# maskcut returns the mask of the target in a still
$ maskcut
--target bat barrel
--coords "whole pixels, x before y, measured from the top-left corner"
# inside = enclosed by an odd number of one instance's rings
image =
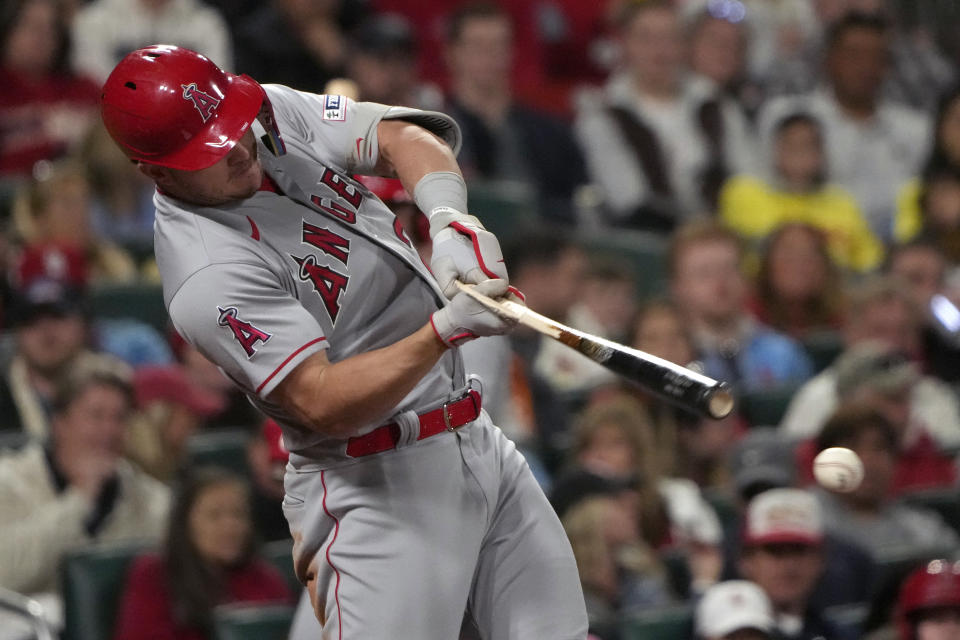
[[[588,337],[581,333],[578,348],[584,354],[664,400],[685,409],[713,419],[722,419],[733,411],[735,404],[734,397],[728,385],[686,368],[648,354],[592,336]]]

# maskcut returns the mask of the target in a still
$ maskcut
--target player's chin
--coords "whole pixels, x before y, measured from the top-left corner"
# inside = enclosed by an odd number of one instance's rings
[[[234,190],[238,197],[245,199],[253,196],[259,189],[263,180],[263,172],[258,162],[254,162],[251,167],[239,175],[234,177],[231,181],[234,185]]]

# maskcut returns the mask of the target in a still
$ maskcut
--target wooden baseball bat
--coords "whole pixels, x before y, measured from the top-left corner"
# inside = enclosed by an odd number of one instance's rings
[[[494,299],[478,292],[472,286],[457,282],[459,289],[492,311],[560,342],[663,399],[682,408],[717,420],[731,414],[735,404],[733,395],[726,384],[687,368],[649,354],[572,328],[533,311],[523,305],[507,299]]]

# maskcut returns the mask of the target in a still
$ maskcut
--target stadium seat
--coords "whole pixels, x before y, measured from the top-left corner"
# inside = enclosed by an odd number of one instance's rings
[[[112,638],[117,611],[131,560],[149,548],[143,544],[113,544],[95,546],[69,553],[61,563],[61,572],[64,606],[64,640],[107,640]]]
[[[215,640],[286,640],[293,619],[294,611],[293,607],[282,605],[260,606],[239,605],[221,607],[216,610],[214,616]]]
[[[90,291],[90,306],[93,317],[116,318],[130,318],[141,321],[152,326],[162,333],[168,324],[168,315],[163,302],[161,285],[140,284],[102,285],[92,287]]]
[[[249,472],[247,460],[247,446],[250,435],[248,431],[237,428],[204,431],[193,435],[188,442],[187,448],[189,464],[193,466],[218,466],[245,477],[249,477]]]
[[[836,331],[825,330],[811,333],[802,339],[802,345],[813,362],[815,372],[819,373],[831,365],[843,350],[844,346],[841,334]]]
[[[299,581],[294,570],[292,558],[293,539],[289,540],[280,540],[271,542],[264,544],[260,551],[262,557],[279,570],[287,581],[290,589],[292,593],[298,593],[303,589],[303,585]]]
[[[618,230],[590,233],[583,238],[582,242],[587,251],[593,256],[599,257],[603,256],[623,260],[630,265],[637,281],[638,293],[642,299],[664,294],[667,287],[667,266],[666,262],[667,244],[665,239],[655,234],[629,230]]]
[[[799,388],[798,384],[789,384],[771,388],[743,393],[739,399],[740,413],[751,427],[766,426],[777,427],[781,421],[792,398]]]
[[[951,488],[934,489],[911,492],[902,495],[900,499],[909,504],[937,512],[947,524],[960,534],[960,491],[956,488]]]
[[[625,615],[621,622],[621,634],[622,640],[689,640],[693,635],[693,608],[689,606],[677,606]]]

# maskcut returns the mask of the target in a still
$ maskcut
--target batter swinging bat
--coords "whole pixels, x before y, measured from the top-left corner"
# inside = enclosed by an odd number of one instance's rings
[[[720,419],[730,414],[734,406],[733,396],[726,384],[715,380],[687,368],[638,350],[576,330],[535,312],[525,306],[509,300],[496,300],[478,292],[471,286],[458,282],[459,289],[502,317],[508,318],[554,339],[579,352],[608,369],[630,380],[659,397],[680,407],[714,419]]]

